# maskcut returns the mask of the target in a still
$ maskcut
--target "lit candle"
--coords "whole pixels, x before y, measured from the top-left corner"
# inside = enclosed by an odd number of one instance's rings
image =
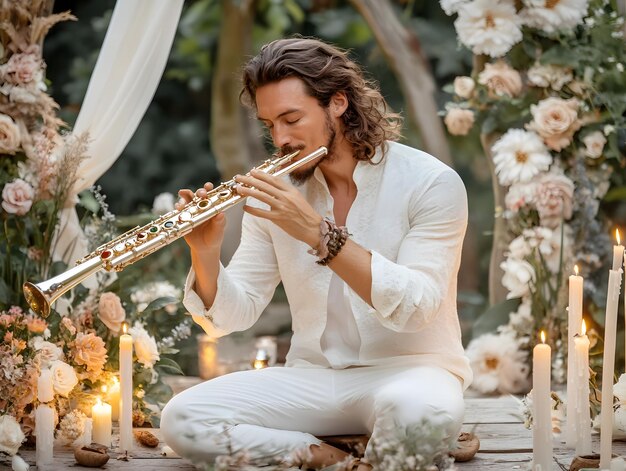
[[[551,409],[551,349],[549,345],[545,344],[545,334],[542,330],[541,335],[542,343],[535,346],[533,350],[533,388],[532,392],[533,410],[533,458],[532,471],[546,471],[552,469],[552,455],[553,451],[552,438]]]
[[[112,421],[119,421],[120,393],[120,386],[119,381],[117,377],[113,377],[113,383],[109,389],[107,394],[106,401],[111,405],[112,411]]]
[[[573,391],[575,402],[575,411],[574,420],[576,423],[576,442],[575,447],[577,456],[582,456],[591,454],[591,422],[589,396],[590,392],[589,383],[589,347],[590,343],[586,331],[586,326],[584,321],[582,321],[581,334],[574,338],[575,346],[575,367],[577,378],[578,389]]]
[[[252,363],[253,368],[256,369],[261,369],[265,368],[269,366],[269,360],[267,352],[263,349],[258,349],[255,358]]]
[[[40,403],[44,403],[52,401],[54,397],[52,375],[50,368],[41,369],[38,379],[37,384],[37,397]]]
[[[198,366],[200,378],[205,379],[211,379],[219,375],[219,369],[217,345],[217,339],[206,334],[201,334],[197,336],[198,346]]]
[[[622,264],[622,260],[624,255],[624,247],[621,243],[620,238],[620,234],[618,229],[616,229],[616,237],[617,245],[613,245],[613,257],[612,270],[616,271],[620,269]]]
[[[93,442],[98,443],[107,447],[111,447],[112,422],[111,411],[112,413],[112,408],[110,404],[101,402],[101,398],[99,396],[96,403],[92,407],[92,438]]]
[[[55,422],[55,417],[54,410],[50,406],[43,404],[39,404],[35,411],[35,424],[36,446],[36,465],[39,470],[45,465],[53,463],[53,449]]]
[[[567,379],[567,399],[566,443],[568,447],[575,448],[577,441],[577,422],[575,409],[576,405],[576,394],[580,387],[578,374],[575,366],[574,339],[578,332],[582,319],[583,277],[578,275],[578,266],[574,265],[575,274],[569,276],[569,296],[568,319],[568,356]]]
[[[601,450],[600,457],[600,468],[609,470],[612,452],[613,415],[613,381],[615,357],[617,314],[622,274],[621,267],[618,271],[614,270],[609,270],[609,277],[605,321],[602,383],[600,423],[601,427],[600,446]]]
[[[120,390],[120,404],[119,419],[120,441],[120,453],[132,451],[133,438],[132,431],[132,413],[133,367],[132,359],[133,351],[133,341],[131,336],[127,332],[128,326],[125,322],[121,325],[123,333],[120,337],[119,348]]]

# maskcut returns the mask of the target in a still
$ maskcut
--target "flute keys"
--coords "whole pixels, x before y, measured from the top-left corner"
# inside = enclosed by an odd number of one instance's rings
[[[179,214],[178,219],[180,223],[188,222],[192,220],[192,215],[191,213],[187,211],[184,211]]]

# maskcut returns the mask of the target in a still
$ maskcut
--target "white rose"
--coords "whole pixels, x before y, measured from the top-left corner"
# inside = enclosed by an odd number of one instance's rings
[[[463,76],[457,76],[454,81],[454,90],[455,94],[462,98],[466,99],[471,97],[475,87],[475,82],[471,77]]]
[[[34,338],[33,345],[34,349],[38,352],[37,356],[41,359],[42,366],[47,367],[53,362],[59,360],[63,359],[63,352],[61,348],[54,344],[50,342],[46,341],[40,336]]]
[[[474,114],[471,110],[467,110],[458,108],[454,108],[449,110],[444,120],[444,122],[451,135],[466,135],[472,127],[474,123]]]
[[[601,131],[596,131],[587,135],[583,138],[583,142],[586,148],[585,151],[585,156],[595,159],[601,157],[603,150],[607,140]]]
[[[62,361],[58,360],[51,363],[50,370],[51,368],[53,379],[53,387],[55,392],[67,398],[69,394],[78,383],[78,379],[75,370],[68,364]]]
[[[10,116],[0,113],[0,153],[9,154],[13,155],[19,148],[21,140],[21,135],[19,127]]]
[[[504,272],[502,283],[509,291],[506,299],[510,299],[522,297],[528,294],[530,290],[529,284],[534,281],[536,277],[534,269],[530,263],[524,260],[510,258],[500,264],[500,266]]]
[[[12,415],[2,415],[0,418],[0,451],[11,455],[15,455],[25,438],[20,426]]]
[[[121,325],[125,318],[126,314],[124,309],[121,304],[120,298],[115,293],[107,292],[101,295],[99,302],[99,318],[112,332],[117,333],[120,331]]]
[[[527,125],[527,129],[536,131],[541,137],[549,148],[556,151],[560,151],[565,147],[569,145],[575,132],[580,128],[582,123],[578,117],[579,102],[575,99],[562,100],[561,98],[551,97],[541,101],[536,105],[531,105],[531,112],[533,116],[533,121]]]
[[[491,95],[500,96],[505,95],[512,97],[519,95],[522,89],[522,81],[519,72],[511,67],[505,61],[498,61],[494,63],[487,63],[483,71],[479,74],[478,79],[479,83],[486,86]]]
[[[2,201],[1,206],[8,214],[15,214],[20,216],[26,214],[31,208],[35,194],[34,189],[25,181],[19,178],[11,182],[6,184],[2,192]]]
[[[151,336],[147,332],[140,323],[135,323],[133,327],[129,329],[129,333],[133,339],[133,345],[138,361],[147,368],[152,368],[155,362],[159,361],[160,358],[155,339]]]
[[[164,192],[156,196],[153,202],[152,213],[160,215],[167,213],[173,210],[175,201],[174,195],[168,192]]]

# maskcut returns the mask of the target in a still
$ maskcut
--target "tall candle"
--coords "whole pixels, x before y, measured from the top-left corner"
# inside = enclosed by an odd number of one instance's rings
[[[619,230],[616,229],[616,237],[617,245],[613,246],[613,257],[612,270],[616,271],[620,269],[622,264],[622,259],[624,255],[624,247],[621,243]]]
[[[107,394],[106,401],[111,405],[112,411],[112,421],[119,421],[120,394],[120,385],[119,381],[117,377],[113,377],[113,383],[109,389]]]
[[[590,392],[589,381],[589,347],[590,343],[586,331],[586,326],[582,320],[581,335],[575,337],[575,367],[577,378],[577,384],[578,388],[575,392],[575,412],[574,419],[576,423],[576,442],[575,447],[577,456],[589,455],[592,451],[591,446],[591,422],[589,396]]]
[[[568,319],[568,356],[567,379],[567,388],[566,435],[566,443],[568,447],[575,448],[577,441],[577,427],[578,423],[576,415],[576,394],[580,387],[579,381],[579,376],[575,367],[575,357],[574,338],[578,334],[578,330],[581,325],[582,317],[583,281],[583,277],[578,275],[578,267],[576,264],[574,268],[575,274],[569,277],[569,296]]]
[[[36,466],[40,469],[45,465],[53,463],[53,452],[54,430],[55,426],[54,422],[55,418],[54,410],[50,406],[43,404],[39,404],[35,411],[35,424],[36,446]]]
[[[133,367],[132,360],[133,344],[132,337],[127,332],[128,327],[126,323],[122,324],[123,335],[120,336],[119,349],[120,389],[120,406],[119,419],[120,441],[120,453],[132,451],[133,438],[132,431],[132,400],[133,380],[132,373]]]
[[[102,402],[99,396],[96,403],[92,407],[92,438],[93,442],[101,444],[110,448],[111,444],[112,426],[111,405]]]
[[[40,371],[37,383],[37,397],[40,403],[44,403],[52,401],[54,398],[52,374],[51,370],[49,368],[45,368]]]
[[[536,345],[533,351],[533,388],[532,392],[533,404],[533,458],[532,471],[547,471],[552,469],[552,456],[553,450],[552,441],[551,408],[551,349],[549,345],[545,344],[545,335],[542,330],[541,335],[542,343]]]
[[[613,381],[615,357],[617,314],[622,272],[620,268],[619,271],[613,270],[609,270],[609,276],[605,322],[605,324],[602,383],[601,404],[601,415],[600,419],[601,427],[600,446],[601,450],[600,455],[600,468],[609,470],[612,451],[613,413]]]

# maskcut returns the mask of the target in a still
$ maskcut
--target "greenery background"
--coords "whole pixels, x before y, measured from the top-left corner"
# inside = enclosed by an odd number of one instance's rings
[[[135,224],[138,216],[149,211],[155,196],[162,192],[176,193],[182,187],[196,188],[206,181],[217,183],[233,175],[221,175],[210,137],[212,125],[212,88],[223,10],[229,2],[239,7],[243,2],[236,0],[187,0],[163,79],[143,120],[120,158],[98,182],[121,226]],[[380,84],[381,90],[394,110],[405,112],[407,107],[400,85],[366,22],[355,7],[356,2],[337,0],[257,0],[253,6],[252,53],[269,40],[297,33],[316,36],[351,50],[353,56]],[[75,121],[115,3],[111,0],[57,0],[54,5],[54,12],[71,10],[79,21],[62,23],[54,28],[46,39],[44,51],[51,94],[61,106],[60,116],[70,125]],[[464,332],[464,342],[470,341],[472,321],[488,306],[487,281],[493,219],[493,201],[489,171],[477,134],[462,138],[449,137],[453,165],[465,182],[469,195],[470,220],[459,281],[459,311]],[[446,16],[435,1],[423,0],[391,1],[399,19],[414,36],[436,82],[437,90],[436,101],[440,110],[449,98],[441,89],[456,76],[470,73],[472,58],[470,52],[458,45],[451,17]],[[181,285],[189,265],[185,244],[179,241],[155,255],[134,265],[125,281],[130,284],[133,279],[171,279]],[[195,374],[195,335],[183,347],[177,359],[188,374]],[[404,142],[420,148],[420,138],[408,121],[403,132]]]

